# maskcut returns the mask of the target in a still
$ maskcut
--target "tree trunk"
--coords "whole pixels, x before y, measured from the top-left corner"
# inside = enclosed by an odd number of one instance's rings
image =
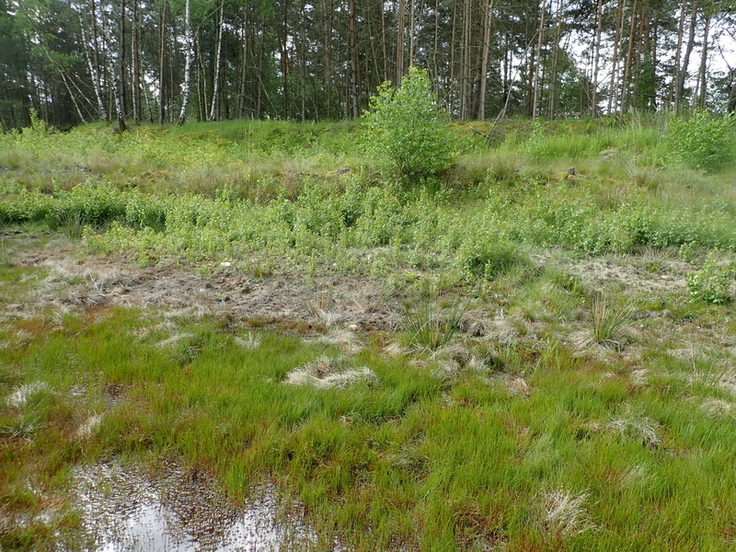
[[[532,84],[533,91],[532,110],[532,119],[536,119],[538,110],[539,86],[539,67],[541,64],[541,54],[544,37],[545,16],[546,10],[546,0],[543,0],[540,8],[540,16],[536,48],[535,51],[536,62]]]
[[[326,111],[328,120],[332,118],[332,97],[333,93],[332,86],[332,82],[333,78],[332,73],[332,25],[331,25],[333,10],[332,0],[330,0],[329,10],[327,0],[323,0],[323,10],[325,14],[324,39],[325,40],[324,49],[324,77],[326,89]],[[384,38],[384,49],[385,47],[385,36]]]
[[[179,99],[180,88],[177,84],[174,63],[176,59],[175,53],[177,50],[178,38],[176,24],[177,26],[177,17],[172,17],[170,23],[170,28],[167,34],[167,50],[170,54],[167,56],[168,72],[167,88],[168,104],[168,122],[173,123],[177,123],[179,109],[176,109],[176,99]]]
[[[199,121],[207,121],[207,105],[208,99],[206,71],[202,51],[200,37],[200,31],[198,30],[194,37],[195,41],[195,49],[197,61],[197,83],[198,101]]]
[[[439,29],[440,14],[439,5],[439,0],[435,0],[435,14],[434,37],[434,45],[432,54],[433,64],[433,77],[434,82],[439,83],[440,78],[438,60]]]
[[[101,94],[102,89],[101,85],[100,70],[99,41],[97,27],[97,17],[96,13],[95,0],[90,0],[92,36],[94,57],[94,66],[95,68],[94,75],[96,90]],[[108,115],[104,105],[104,102],[100,99],[99,109],[102,120],[108,120]]]
[[[48,48],[44,46],[44,50],[51,63],[55,66],[60,76],[65,87],[79,119],[82,124],[87,123],[82,113],[74,93],[73,93],[63,67],[57,62],[53,58]]]
[[[159,22],[159,30],[160,32],[159,41],[159,108],[158,121],[159,125],[163,125],[165,121],[165,86],[164,88],[165,62],[166,32],[166,3],[164,3],[161,8]]]
[[[695,31],[697,19],[697,7],[696,0],[692,0],[692,4],[688,40],[683,57],[682,64],[679,73],[679,77],[675,94],[675,113],[679,114],[681,109],[682,99],[684,94],[685,82],[687,78],[687,72],[690,56],[694,47],[695,37]]]
[[[261,45],[259,59],[258,75],[259,81],[256,103],[256,118],[260,119],[262,116],[264,87],[262,78],[264,69],[265,57],[265,42],[263,39],[266,22],[264,17],[261,21],[261,39],[260,43]]]
[[[649,103],[651,110],[655,111],[658,109],[656,81],[657,81],[658,54],[659,36],[659,20],[655,17],[653,19],[654,25],[650,29],[651,36],[649,39],[649,50],[651,53],[651,63],[648,69],[652,86],[652,91]]]
[[[602,22],[603,0],[598,0],[597,7],[597,21],[594,50],[594,58],[592,74],[592,86],[591,109],[591,117],[598,117],[598,99],[597,95],[598,89],[598,73],[600,54],[602,31]]]
[[[183,125],[186,120],[188,103],[189,103],[191,80],[191,67],[193,56],[193,51],[191,22],[190,9],[191,0],[186,0],[185,5],[185,46],[186,50],[185,65],[185,71],[183,87],[183,92],[181,109],[178,120],[178,125]]]
[[[704,18],[705,16],[704,26],[701,57],[699,72],[699,77],[698,81],[699,93],[697,105],[700,109],[705,109],[706,99],[706,94],[707,60],[709,33],[712,14],[712,8],[708,6],[704,6]]]
[[[618,72],[620,46],[620,42],[623,34],[623,27],[625,23],[625,6],[626,0],[619,0],[616,17],[616,28],[614,42],[614,49],[612,59],[612,73],[609,88],[609,93],[607,111],[610,115],[616,106],[616,95]]]
[[[349,41],[351,68],[350,75],[351,114],[353,118],[358,118],[360,114],[358,102],[358,84],[359,79],[358,72],[358,61],[357,42],[356,23],[355,0],[348,0],[349,10]]]
[[[626,112],[628,109],[630,100],[631,82],[631,74],[632,62],[634,54],[634,35],[637,12],[636,12],[638,0],[634,0],[630,18],[627,54],[624,69],[624,74],[621,85],[621,106],[622,112]]]
[[[399,0],[397,23],[397,37],[396,42],[397,46],[396,65],[396,87],[400,86],[404,73],[404,60],[405,38],[405,0]]]
[[[409,65],[410,67],[414,65],[415,53],[415,8],[416,0],[410,0],[409,27]]]
[[[385,15],[385,10],[383,0],[381,0],[380,4],[381,18],[381,37],[383,60],[383,76],[382,80],[385,81],[389,80],[389,64],[387,44],[386,28]]]
[[[563,0],[559,0],[558,10],[556,15],[555,34],[553,42],[553,56],[550,79],[549,99],[548,106],[548,118],[552,119],[556,116],[558,87],[557,82],[559,55],[559,44],[561,37],[563,5]]]
[[[117,94],[117,108],[118,130],[123,133],[126,129],[125,120],[125,113],[126,99],[125,95],[126,81],[126,74],[125,63],[126,58],[125,43],[125,13],[126,9],[125,4],[125,0],[121,0],[120,29],[119,60],[118,62],[119,66],[118,78],[119,80]]]
[[[280,61],[282,77],[282,107],[283,111],[282,116],[286,121],[290,118],[289,99],[289,79],[290,66],[288,46],[288,1],[285,0],[284,3],[282,25],[278,33],[280,42]]]
[[[677,34],[677,41],[674,65],[674,72],[673,79],[670,90],[670,96],[669,100],[671,105],[676,110],[675,100],[680,80],[680,66],[682,50],[682,46],[684,33],[684,26],[686,7],[686,0],[681,0]]]
[[[456,0],[453,4],[453,10],[451,31],[449,79],[448,90],[448,105],[450,111],[454,111],[456,106],[456,46],[455,48],[457,29],[457,7],[458,3]]]
[[[510,38],[508,32],[504,34],[505,43],[503,65],[503,70],[504,74],[503,79],[503,96],[504,106],[508,105],[510,97],[511,73],[510,44]],[[505,106],[499,116],[500,118],[505,117]]]
[[[481,66],[480,83],[479,104],[477,116],[479,121],[485,121],[487,83],[488,71],[488,62],[490,50],[490,42],[491,30],[493,19],[493,0],[487,0],[485,5],[483,42],[483,46]]]
[[[150,99],[148,87],[146,87],[143,92],[143,96],[146,102],[147,109],[148,113],[148,119],[151,124],[155,123],[154,122],[154,118],[153,111],[151,103],[151,99]]]
[[[460,118],[464,120],[468,118],[470,114],[471,92],[470,82],[471,68],[470,59],[471,61],[471,29],[472,13],[471,0],[465,0],[463,18],[463,31],[461,43],[461,57],[460,76],[461,82],[460,91]]]
[[[140,124],[142,116],[141,93],[140,35],[140,24],[138,12],[138,0],[133,0],[133,33],[132,38],[133,42],[132,46],[133,52],[133,79],[134,83],[133,94],[133,104],[134,120],[136,125]]]
[[[380,77],[382,71],[380,66],[377,41],[371,38],[366,44],[366,67],[363,80],[359,89],[359,96],[367,89],[374,88],[382,82]],[[375,37],[377,35],[374,29],[375,21],[370,17],[366,17],[367,30],[368,37]],[[367,57],[370,52],[370,59]],[[369,67],[373,67],[372,71]]]
[[[300,94],[301,100],[300,116],[303,123],[306,119],[306,99],[307,95],[306,84],[306,73],[307,69],[306,65],[306,17],[305,12],[306,8],[306,4],[305,0],[302,0],[300,12],[300,50],[299,54],[300,60],[300,84],[301,92]]]
[[[211,106],[209,117],[209,121],[214,121],[219,120],[220,115],[219,108],[221,59],[223,34],[224,27],[223,6],[222,0],[216,0],[215,9],[215,14],[217,18],[216,47],[214,67],[213,86],[213,90]]]
[[[248,16],[247,7],[243,7],[242,24],[241,34],[242,36],[242,44],[241,53],[242,57],[241,61],[240,78],[240,89],[238,97],[238,118],[244,118],[246,109],[247,81],[248,76],[247,71],[248,43],[247,27],[248,21]]]
[[[85,31],[85,24],[80,13],[80,28],[82,41],[84,48],[85,56],[90,74],[97,104],[97,108],[99,119],[103,121],[107,119],[102,94],[98,72],[99,66],[95,65],[92,56],[89,51],[89,46]]]
[[[527,76],[525,84],[526,89],[525,93],[524,114],[530,118],[532,115],[533,109],[534,87],[536,68],[536,46],[532,47],[532,45],[536,36],[534,36],[528,45],[524,53],[527,63]]]

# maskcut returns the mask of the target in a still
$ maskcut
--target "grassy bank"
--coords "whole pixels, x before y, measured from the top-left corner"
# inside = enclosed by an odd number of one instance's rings
[[[385,550],[728,550],[734,546],[735,362],[732,307],[736,236],[733,164],[697,169],[680,154],[666,121],[594,121],[457,125],[454,129],[457,162],[436,178],[413,184],[383,171],[362,153],[360,125],[293,125],[251,122],[137,129],[120,137],[97,125],[58,135],[38,129],[0,139],[1,301],[3,318],[0,358],[0,545],[3,550],[86,549],[90,543],[74,504],[74,467],[116,459],[145,464],[153,474],[171,460],[214,477],[237,504],[265,481],[272,482],[315,530],[314,549]]]

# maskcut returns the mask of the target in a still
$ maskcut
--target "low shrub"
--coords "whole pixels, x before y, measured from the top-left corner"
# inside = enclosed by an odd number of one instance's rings
[[[503,239],[496,241],[476,240],[471,238],[462,244],[458,252],[458,260],[460,267],[465,273],[477,278],[492,280],[501,276],[518,267],[530,266],[530,259],[520,252],[518,247]]]
[[[731,300],[730,288],[736,274],[736,263],[730,260],[724,260],[720,251],[712,250],[707,255],[702,269],[688,274],[687,281],[691,301],[703,301],[708,303],[719,304],[725,303]]]
[[[689,167],[709,171],[715,171],[721,168],[734,157],[733,145],[734,141],[734,130],[736,126],[736,117],[732,114],[721,117],[711,117],[707,112],[697,111],[691,115],[689,119],[673,119],[670,123],[670,141],[674,151],[679,160]]]

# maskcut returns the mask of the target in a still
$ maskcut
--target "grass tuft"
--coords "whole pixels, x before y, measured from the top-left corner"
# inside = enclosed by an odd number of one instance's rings
[[[594,528],[584,506],[589,497],[588,493],[574,494],[563,489],[558,489],[545,494],[543,498],[543,506],[544,510],[543,527],[546,532],[556,538],[568,537],[581,534]]]
[[[619,306],[613,304],[609,301],[597,294],[593,300],[592,311],[592,341],[600,345],[609,346],[616,348],[621,348],[624,343],[626,325],[629,321],[636,309],[630,304],[626,304]]]
[[[460,298],[455,299],[446,304],[440,301],[439,295],[435,292],[429,296],[419,299],[418,303],[409,308],[402,321],[401,326],[407,337],[409,344],[415,347],[427,349],[434,351],[449,343],[460,328],[460,324],[468,306],[467,300]]]

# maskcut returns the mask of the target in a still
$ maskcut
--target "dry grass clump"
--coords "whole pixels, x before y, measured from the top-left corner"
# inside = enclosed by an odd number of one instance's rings
[[[44,382],[34,382],[27,384],[21,385],[14,389],[6,398],[6,403],[9,407],[16,408],[21,408],[25,406],[33,395],[48,388]]]
[[[252,332],[248,332],[240,336],[235,336],[233,339],[239,346],[247,350],[252,350],[256,349],[261,346],[262,341],[262,337]]]
[[[373,381],[377,379],[376,374],[367,367],[351,368],[345,357],[331,358],[327,356],[320,356],[319,358],[289,372],[283,382],[289,385],[306,386],[312,386],[319,389],[344,388],[360,381]]]
[[[468,306],[467,301],[459,298],[447,304],[441,301],[437,290],[432,290],[429,297],[423,298],[407,312],[402,322],[402,329],[406,332],[410,344],[416,347],[431,350],[436,350],[450,342],[460,328],[461,322]]]
[[[544,511],[543,526],[546,531],[555,535],[566,537],[583,533],[593,528],[584,505],[588,497],[588,493],[574,494],[563,489],[558,489],[545,494],[543,505]]]
[[[355,330],[340,328],[336,328],[323,335],[307,341],[338,347],[344,353],[350,355],[357,354],[362,348],[359,338]]]
[[[103,416],[98,414],[96,414],[91,416],[83,422],[77,430],[75,436],[80,439],[88,439],[92,437],[96,432],[102,422]]]
[[[735,405],[723,399],[708,399],[699,406],[705,415],[711,418],[721,418],[727,416],[733,416],[734,409]]]
[[[194,334],[184,332],[172,336],[157,343],[157,348],[164,348],[172,346],[184,340],[189,339],[195,337]]]
[[[645,368],[641,368],[632,371],[630,375],[631,382],[634,387],[642,387],[646,386],[649,382],[649,370]]]
[[[661,438],[659,435],[660,426],[654,421],[644,416],[634,415],[629,413],[627,417],[616,419],[606,425],[621,437],[640,441],[646,448],[657,448],[661,443]]]

